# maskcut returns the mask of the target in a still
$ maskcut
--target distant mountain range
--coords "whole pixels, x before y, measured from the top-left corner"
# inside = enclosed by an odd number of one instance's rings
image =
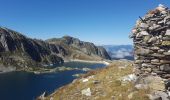
[[[11,69],[18,70],[32,70],[36,69],[45,65],[62,63],[67,60],[73,59],[88,60],[94,60],[111,59],[110,57],[104,48],[99,46],[95,46],[93,43],[81,41],[78,39],[73,37],[67,36],[65,36],[61,38],[57,38],[49,39],[45,41],[37,39],[32,39],[25,36],[20,33],[7,28],[4,28],[0,27],[0,71],[9,70],[13,70]]]
[[[103,45],[103,46],[106,50],[112,59],[124,59],[133,60],[134,59],[133,56],[133,46],[131,45]]]

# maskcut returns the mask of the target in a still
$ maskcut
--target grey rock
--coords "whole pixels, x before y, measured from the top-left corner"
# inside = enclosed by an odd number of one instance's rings
[[[149,30],[152,31],[156,29],[161,28],[161,25],[158,25],[154,24],[153,26],[149,27]]]
[[[170,63],[170,61],[168,60],[161,60],[159,61],[163,64],[165,64],[168,63],[166,64]]]
[[[167,29],[165,34],[166,36],[170,36],[170,29]]]
[[[85,89],[84,89],[81,91],[82,95],[89,96],[91,96],[91,89],[89,88]]]
[[[153,37],[151,38],[150,38],[148,42],[151,43],[153,43],[157,41],[157,37]]]
[[[142,63],[142,67],[154,67],[156,66],[148,63]]]
[[[152,61],[150,60],[146,60],[146,59],[142,61],[145,63],[150,63]]]
[[[148,36],[150,34],[146,31],[142,31],[139,33],[143,36]]]
[[[158,53],[162,53],[166,50],[163,49],[160,49],[159,48]]]
[[[165,64],[160,66],[160,70],[165,71],[170,71],[170,67],[169,64]]]
[[[140,48],[136,50],[135,53],[139,55],[145,55],[153,53],[153,51],[148,49]]]
[[[162,20],[158,22],[159,25],[164,24],[164,20]]]
[[[152,18],[149,20],[158,22],[164,19],[160,18],[154,17],[156,18]]]
[[[143,68],[145,67],[142,68],[140,69],[146,73],[151,73],[152,72],[152,68]]]
[[[161,61],[158,59],[152,59],[151,62],[158,63]]]
[[[144,44],[148,43],[149,39],[150,41],[151,36],[150,35],[148,36],[144,36],[143,41],[146,43]]]
[[[162,54],[166,55],[170,55],[170,52],[165,52]]]
[[[170,20],[170,16],[166,16],[164,19],[164,21],[165,23]]]
[[[140,33],[137,33],[136,35],[136,39],[140,39],[138,40],[143,39],[140,37],[144,36]]]
[[[135,64],[144,63],[150,63],[152,61],[148,60],[135,60]]]
[[[169,25],[170,25],[170,21],[167,21],[166,24]]]
[[[142,60],[135,60],[135,64],[142,63],[144,61]]]
[[[161,39],[164,41],[170,41],[170,37],[166,36]]]
[[[155,94],[154,98],[155,96],[156,98],[152,100],[169,100],[168,96],[169,98],[168,94],[162,91],[156,91]]]
[[[160,48],[156,46],[149,48],[152,50],[160,50]]]
[[[150,26],[149,25],[145,23],[141,23],[140,26],[140,28],[146,29]]]
[[[153,54],[150,55],[154,57],[159,57],[160,58],[165,57],[165,55],[155,53]]]

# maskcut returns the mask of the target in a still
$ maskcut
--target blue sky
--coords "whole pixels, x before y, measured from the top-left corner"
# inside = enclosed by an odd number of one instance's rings
[[[170,0],[0,0],[0,26],[7,27],[22,33],[29,37],[33,38],[46,39],[54,37],[58,38],[65,35],[69,35],[80,39],[86,41],[92,42],[99,45],[104,44],[132,44],[132,40],[129,39],[128,36],[131,30],[139,16],[144,16],[147,11],[157,7],[160,3],[170,7]]]

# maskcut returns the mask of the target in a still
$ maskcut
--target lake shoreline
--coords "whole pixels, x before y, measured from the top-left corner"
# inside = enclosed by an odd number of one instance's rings
[[[16,72],[20,71],[31,72],[29,73],[40,74],[49,73],[58,72],[70,70],[76,70],[78,69],[71,68],[67,68],[63,66],[62,67],[52,68],[47,69],[49,68],[40,68],[37,70],[23,69],[18,69],[6,71],[5,69],[5,71],[1,71],[0,74],[8,73],[11,72],[15,72],[16,70]],[[105,60],[101,61],[102,60],[98,61],[94,61],[84,60],[75,59],[72,59],[64,61],[64,63],[71,62],[81,62],[88,63],[105,64],[107,67],[110,63],[107,61],[103,61]]]
[[[111,64],[107,61],[102,60],[104,61],[100,60],[101,61],[95,61],[85,60],[73,59],[71,59],[64,62],[75,62],[73,61],[78,62],[93,63],[96,63],[108,65]]]
[[[25,70],[14,71],[9,73],[7,73],[0,75],[0,79],[1,83],[0,87],[1,89],[0,93],[1,93],[0,97],[5,98],[2,100],[12,100],[10,99],[5,99],[13,97],[11,98],[18,100],[23,100],[23,98],[19,95],[24,95],[24,98],[28,98],[25,100],[32,100],[32,98],[34,99],[46,91],[47,95],[48,95],[52,93],[61,87],[71,83],[74,80],[80,77],[77,76],[82,76],[79,74],[84,74],[88,72],[90,70],[94,70],[100,68],[106,67],[106,65],[101,63],[102,64],[97,63],[91,64],[93,63],[76,62],[72,61],[73,62],[67,62],[63,65],[61,65],[60,70],[64,70],[62,71],[55,72],[42,74],[40,73],[34,74],[33,72],[29,72]],[[4,91],[8,92],[4,94],[10,93],[5,89],[9,90],[13,90],[11,94],[15,94],[10,97],[3,94],[4,92],[2,91]],[[15,79],[15,82],[12,87],[11,84]],[[30,89],[35,88],[37,88],[33,91]],[[68,70],[65,70],[66,67],[68,67]],[[69,70],[70,68],[75,69],[73,70]],[[61,66],[65,66],[65,68],[63,67]],[[37,68],[36,70],[38,70]],[[31,92],[33,93],[30,93]]]

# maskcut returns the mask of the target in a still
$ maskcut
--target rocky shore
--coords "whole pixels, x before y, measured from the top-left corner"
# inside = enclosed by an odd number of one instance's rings
[[[108,65],[112,62],[109,60],[104,60],[94,61],[90,60],[92,61],[88,60],[83,60],[75,59],[71,59],[65,62],[81,62],[92,63],[96,63]]]
[[[16,71],[16,68],[14,67],[5,67],[2,65],[0,65],[0,73],[5,73],[13,71]]]

